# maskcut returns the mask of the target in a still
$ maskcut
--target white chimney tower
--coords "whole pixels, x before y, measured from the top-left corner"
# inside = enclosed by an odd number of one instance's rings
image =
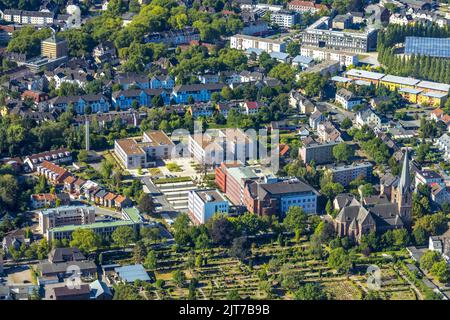
[[[86,151],[89,151],[90,149],[90,143],[89,134],[90,136],[89,127],[89,120],[86,120],[85,123],[85,139]]]

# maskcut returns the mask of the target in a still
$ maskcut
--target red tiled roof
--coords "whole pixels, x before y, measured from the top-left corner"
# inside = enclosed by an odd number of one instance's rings
[[[109,192],[104,198],[104,200],[112,200],[117,197],[114,193]]]
[[[436,117],[440,118],[444,113],[445,112],[441,109],[439,108],[435,108],[437,109],[434,109],[431,113],[435,115]]]
[[[53,201],[57,198],[55,194],[47,193],[43,194],[33,194],[32,197],[34,200],[39,201]]]
[[[77,180],[77,178],[73,176],[69,176],[65,178],[63,182],[65,183],[72,184]]]
[[[46,160],[45,159],[41,165],[44,168],[49,170],[54,173],[59,174],[57,175],[61,176],[65,174],[69,172],[65,169],[53,163]]]
[[[290,2],[289,1],[288,5],[297,6],[309,7],[313,8],[315,7],[315,3],[314,2],[306,1],[301,1],[295,0]]]
[[[256,102],[246,102],[246,107],[249,109],[258,109],[258,103]]]
[[[126,199],[127,198],[121,195],[118,195],[114,200],[115,202],[120,204],[121,203],[125,201]]]

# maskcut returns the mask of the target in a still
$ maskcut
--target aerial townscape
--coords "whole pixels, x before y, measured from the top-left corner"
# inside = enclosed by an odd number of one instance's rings
[[[450,3],[446,0],[315,0],[0,0],[0,300],[448,300],[450,296]]]

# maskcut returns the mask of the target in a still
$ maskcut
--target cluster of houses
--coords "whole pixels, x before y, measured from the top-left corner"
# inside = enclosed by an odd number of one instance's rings
[[[2,159],[2,163],[11,165],[19,171],[34,172],[38,175],[44,177],[49,182],[54,185],[63,187],[63,190],[70,196],[69,200],[66,194],[33,194],[30,200],[33,208],[38,208],[54,206],[57,202],[62,205],[67,204],[72,200],[77,199],[86,200],[105,207],[115,208],[118,210],[132,205],[131,199],[104,189],[94,182],[77,177],[60,164],[72,163],[72,156],[70,151],[65,148],[61,148],[28,156],[23,159],[17,158],[10,158]]]

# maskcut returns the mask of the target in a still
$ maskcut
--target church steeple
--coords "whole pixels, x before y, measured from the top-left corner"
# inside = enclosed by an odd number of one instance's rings
[[[411,187],[410,166],[410,162],[409,158],[408,149],[406,149],[403,161],[402,171],[396,192],[396,200],[398,207],[399,214],[403,221],[407,224],[411,222],[412,218],[411,214],[412,208],[412,192]]]
[[[405,192],[410,191],[411,186],[410,169],[410,162],[409,158],[408,149],[406,149],[405,154],[403,160],[402,170],[398,187],[401,192]]]

